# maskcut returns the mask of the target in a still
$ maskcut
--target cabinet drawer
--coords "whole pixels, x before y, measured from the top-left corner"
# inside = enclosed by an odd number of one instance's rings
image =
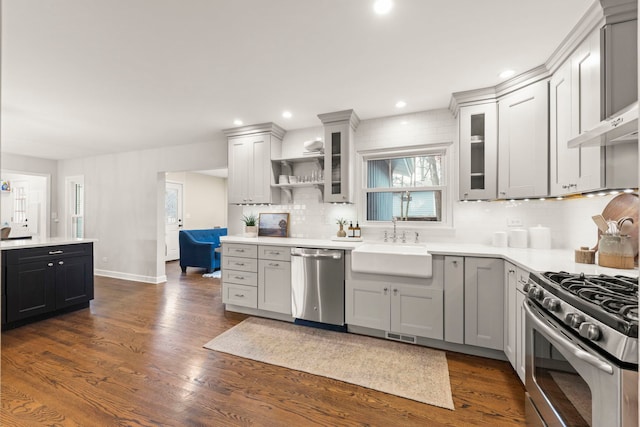
[[[223,303],[225,303],[253,308],[257,308],[257,288],[255,287],[236,284],[231,284],[223,283]]]
[[[248,258],[257,258],[257,245],[237,244],[225,243],[221,246],[223,246],[223,256],[232,256]]]
[[[286,261],[290,261],[290,247],[276,246],[258,246],[258,256],[260,259],[275,260]]]
[[[83,243],[79,244],[61,245],[30,248],[6,250],[6,260],[7,264],[16,264],[48,260],[55,260],[78,256],[91,256],[93,253],[93,243]]]
[[[239,284],[251,286],[257,286],[257,272],[251,272],[241,271],[235,270],[223,269],[222,274],[223,282],[224,284],[229,283]]]
[[[249,272],[257,272],[258,265],[258,261],[257,259],[237,257],[228,256],[224,256],[222,259],[222,265],[223,270],[230,269],[228,270],[233,270]]]

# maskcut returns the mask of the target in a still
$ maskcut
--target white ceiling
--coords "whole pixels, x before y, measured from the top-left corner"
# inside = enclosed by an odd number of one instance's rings
[[[395,7],[388,16],[373,15],[371,0],[2,0],[2,91],[1,144],[4,152],[58,159],[209,141],[222,138],[221,129],[234,127],[233,120],[240,117],[246,125],[274,121],[288,130],[321,125],[316,114],[353,108],[362,119],[447,107],[452,92],[491,86],[501,81],[497,74],[508,67],[520,73],[545,62],[591,4],[593,0],[395,0]],[[408,104],[401,112],[393,106],[400,98]],[[280,117],[285,108],[293,113],[291,120]]]

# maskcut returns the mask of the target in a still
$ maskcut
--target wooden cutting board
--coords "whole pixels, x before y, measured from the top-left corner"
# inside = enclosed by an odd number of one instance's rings
[[[639,209],[639,201],[638,194],[632,193],[623,193],[612,199],[603,210],[602,215],[606,221],[610,220],[617,221],[621,218],[630,217],[634,220],[632,225],[628,220],[623,226],[619,234],[631,236],[632,245],[634,249],[635,258],[638,259]],[[598,243],[602,232],[598,229]],[[598,245],[594,248],[597,250]]]

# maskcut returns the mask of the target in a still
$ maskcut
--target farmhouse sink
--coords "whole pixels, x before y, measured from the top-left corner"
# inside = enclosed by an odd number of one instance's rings
[[[353,250],[351,256],[351,267],[354,272],[371,273],[396,276],[403,276],[424,278],[428,278],[432,277],[432,256],[428,253],[425,245],[392,244],[376,243],[364,243]]]

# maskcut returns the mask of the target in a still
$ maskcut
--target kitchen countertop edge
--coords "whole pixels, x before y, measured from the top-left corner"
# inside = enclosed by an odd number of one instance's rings
[[[8,250],[30,248],[51,246],[66,245],[71,244],[92,243],[98,241],[95,239],[79,238],[65,238],[55,237],[53,238],[43,238],[21,239],[0,241],[0,251]]]
[[[638,269],[618,269],[603,267],[596,264],[583,264],[575,262],[575,251],[567,249],[526,249],[492,246],[479,244],[455,243],[422,242],[421,244],[426,246],[429,254],[438,255],[500,258],[528,271],[542,272],[547,271],[563,271],[574,273],[638,276]],[[238,243],[298,247],[337,249],[352,250],[365,242],[335,241],[328,239],[286,238],[230,236],[220,236],[221,243]],[[366,243],[383,243],[378,241],[369,241]],[[386,243],[392,245],[395,243]]]

